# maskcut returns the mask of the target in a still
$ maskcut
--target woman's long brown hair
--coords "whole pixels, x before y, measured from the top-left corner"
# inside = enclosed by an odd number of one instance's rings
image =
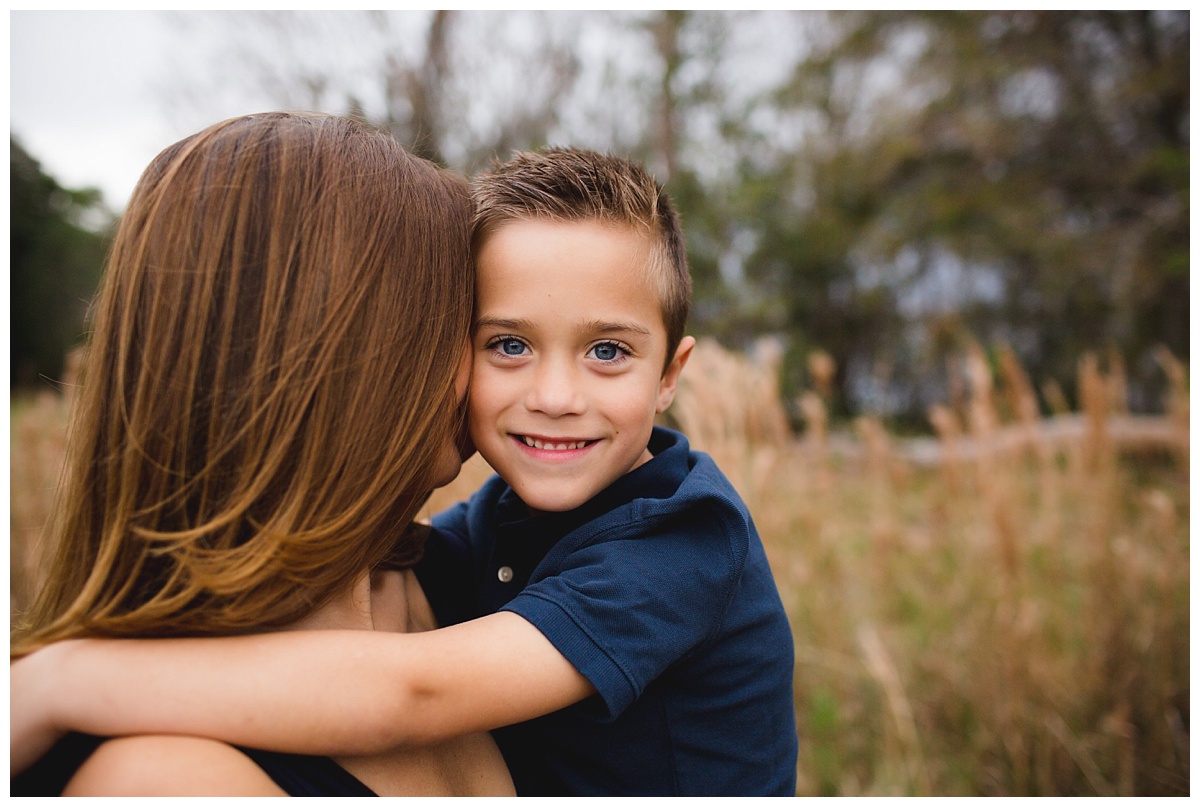
[[[228,634],[281,625],[297,619],[386,557],[414,560],[421,549],[400,539],[429,490],[431,474],[456,424],[455,375],[469,328],[473,284],[468,251],[470,204],[465,181],[405,152],[393,139],[345,118],[271,112],[219,123],[164,150],[144,172],[120,224],[95,306],[93,331],[70,440],[67,474],[51,535],[55,545],[45,582],[11,647],[16,656],[58,639],[83,636],[150,636]]]

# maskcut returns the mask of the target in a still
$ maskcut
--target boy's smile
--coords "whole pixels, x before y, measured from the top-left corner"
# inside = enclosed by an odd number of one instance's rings
[[[646,448],[656,415],[670,405],[678,375],[695,341],[687,336],[666,372],[666,333],[656,284],[651,279],[652,241],[633,226],[609,224],[591,220],[568,222],[529,219],[506,222],[486,237],[478,255],[477,312],[473,345],[475,356],[470,395],[471,436],[480,453],[533,511],[565,511],[579,506],[626,473],[651,458]]]
[[[526,454],[544,461],[566,461],[577,457],[588,448],[596,444],[596,440],[580,439],[567,439],[560,437],[538,437],[530,435],[513,435]]]

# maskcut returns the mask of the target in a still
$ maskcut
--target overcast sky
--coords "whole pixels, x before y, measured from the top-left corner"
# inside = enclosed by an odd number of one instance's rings
[[[141,172],[158,151],[210,122],[237,114],[259,110],[234,102],[220,110],[218,100],[192,117],[163,107],[164,89],[184,80],[187,74],[203,69],[205,47],[166,13],[159,11],[99,12],[65,11],[14,11],[10,13],[10,130],[46,171],[67,187],[99,187],[111,208],[123,208]]]
[[[50,175],[69,188],[100,187],[110,209],[122,210],[142,170],[162,148],[216,121],[277,106],[273,99],[251,97],[249,87],[243,82],[215,80],[226,65],[229,17],[239,12],[94,11],[10,11],[10,131]],[[758,31],[743,55],[755,64],[747,72],[747,86],[791,62],[777,57],[797,46],[788,26],[776,26],[783,40],[770,29]],[[334,57],[345,62],[354,52],[371,50],[367,42],[335,48],[336,25],[326,33],[329,47],[312,47],[312,62]],[[397,25],[418,24],[428,11],[407,14]],[[600,51],[609,52],[626,44],[618,39],[601,42]],[[178,102],[190,89],[189,102]],[[211,25],[215,18],[225,25]],[[494,25],[495,19],[478,24]]]

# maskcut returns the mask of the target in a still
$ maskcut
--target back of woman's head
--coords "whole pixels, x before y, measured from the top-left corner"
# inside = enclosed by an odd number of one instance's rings
[[[234,632],[290,622],[389,554],[421,503],[457,412],[453,378],[469,328],[472,282],[468,251],[470,205],[464,181],[406,153],[393,139],[347,119],[273,112],[219,123],[164,150],[144,173],[119,227],[98,298],[55,539],[58,543],[43,592],[32,614],[28,646],[71,635],[172,635]]]

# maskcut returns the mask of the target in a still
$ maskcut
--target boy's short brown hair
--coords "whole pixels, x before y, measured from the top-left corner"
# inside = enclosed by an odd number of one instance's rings
[[[486,238],[506,222],[534,218],[555,221],[595,220],[645,229],[656,245],[649,269],[659,289],[663,318],[667,334],[668,364],[683,336],[691,301],[691,280],[679,216],[665,191],[641,165],[623,158],[575,148],[550,148],[535,152],[516,152],[511,159],[476,178],[473,187],[474,206],[473,242],[476,252]]]

